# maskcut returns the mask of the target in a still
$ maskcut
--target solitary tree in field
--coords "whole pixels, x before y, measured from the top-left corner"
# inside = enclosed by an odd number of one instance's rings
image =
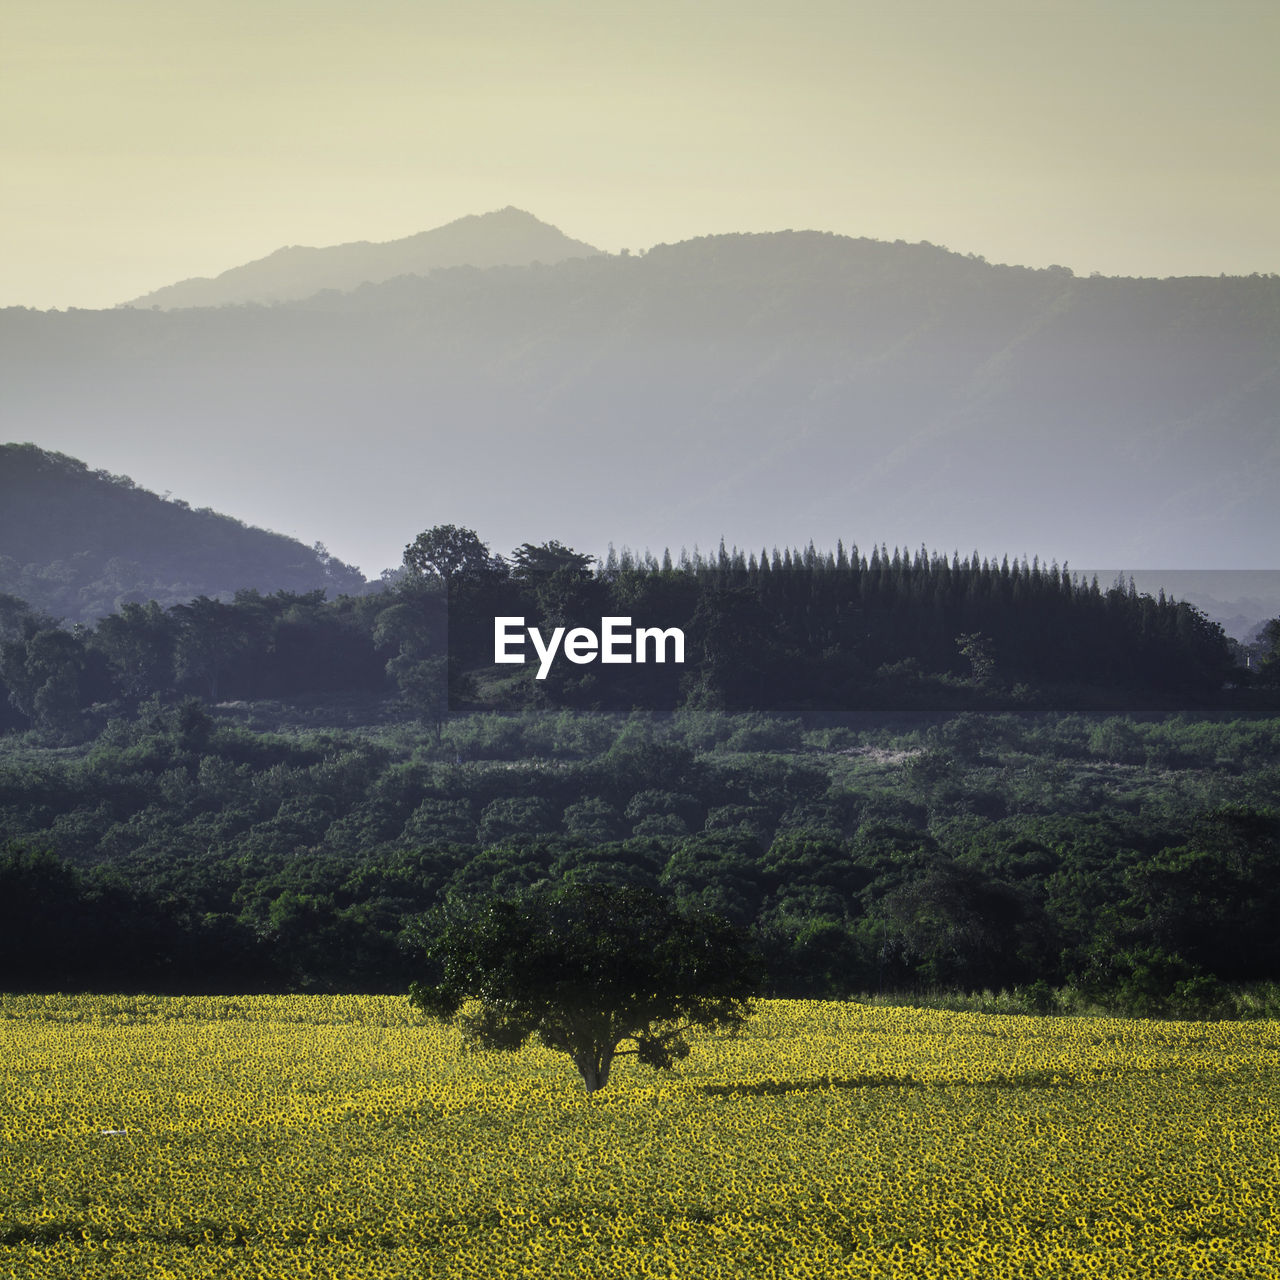
[[[642,1064],[667,1069],[690,1053],[686,1034],[694,1028],[735,1030],[750,1014],[749,999],[758,976],[756,963],[737,928],[716,916],[681,909],[671,900],[633,886],[578,884],[535,891],[516,901],[487,901],[459,911],[439,913],[427,927],[426,953],[442,973],[436,985],[411,984],[410,1000],[430,1016],[453,1019],[466,1000],[478,1000],[478,1010],[461,1014],[461,1028],[469,1044],[491,1050],[516,1050],[535,1034],[544,1045],[569,1055],[590,1093],[605,1087],[616,1056],[634,1053]]]

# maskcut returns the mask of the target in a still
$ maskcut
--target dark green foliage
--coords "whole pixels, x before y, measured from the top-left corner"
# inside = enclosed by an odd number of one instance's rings
[[[482,579],[491,569],[491,559],[486,545],[482,543],[474,531],[450,524],[437,526],[418,535],[414,542],[405,547],[404,566],[416,575],[433,574],[441,579],[451,597],[462,583]]]
[[[32,853],[13,843],[0,850],[0,989],[53,991],[66,989],[194,991],[219,988],[249,990],[278,985],[279,978],[249,932],[237,920],[194,915],[187,899],[139,890],[108,871],[87,875],[46,852]]]
[[[549,801],[539,798],[506,797],[494,800],[487,805],[481,814],[477,834],[480,843],[489,845],[522,838],[530,838],[548,834],[557,828],[559,816]]]
[[[1229,808],[1201,815],[1195,823],[1189,844],[1162,849],[1153,859],[1129,871],[1130,908],[1143,922],[1141,933],[1155,945],[1183,957],[1194,966],[1210,969],[1221,978],[1236,979],[1262,972],[1280,972],[1280,934],[1273,923],[1280,918],[1280,815],[1272,810]]]
[[[592,843],[603,843],[613,838],[618,834],[621,824],[616,808],[600,798],[588,798],[568,805],[564,811],[563,822],[566,833],[570,836],[579,838]]]
[[[1133,1008],[1145,982],[1114,959],[1158,952],[1181,965],[1149,998],[1168,1013],[1214,1006],[1211,978],[1230,987],[1277,978],[1280,721],[1253,719],[976,715],[947,720],[770,722],[759,713],[686,712],[674,717],[557,713],[451,717],[437,733],[417,725],[263,733],[245,728],[241,707],[209,707],[195,695],[169,704],[155,698],[112,720],[88,748],[10,736],[0,744],[0,839],[51,852],[56,864],[14,871],[50,908],[12,918],[11,986],[182,985],[399,991],[418,973],[401,940],[402,921],[451,900],[511,895],[538,885],[605,882],[667,892],[683,910],[706,909],[754,933],[766,960],[762,992],[791,995],[1071,984],[1097,1003]],[[730,749],[747,738],[792,746],[778,755]]]
[[[1081,975],[1080,984],[1084,991],[1128,1016],[1149,1017],[1168,1013],[1176,991],[1181,991],[1199,999],[1204,991],[1203,985],[1196,982],[1194,969],[1181,957],[1157,947],[1133,947],[1112,955],[1098,955],[1091,966]]]
[[[82,676],[86,667],[85,646],[78,636],[53,627],[31,631],[23,638],[7,642],[0,650],[0,672],[9,691],[9,702],[38,730],[50,736],[73,735],[81,720],[81,707],[86,700],[82,693]]]
[[[511,562],[513,576],[520,580],[542,585],[560,574],[562,582],[580,581],[589,578],[593,562],[592,557],[574,551],[554,539],[539,546],[528,543],[523,544],[512,553]]]
[[[615,1056],[633,1052],[644,1065],[666,1069],[688,1054],[687,1032],[696,1028],[731,1032],[745,1022],[759,973],[741,932],[717,917],[681,908],[673,901],[638,887],[576,882],[559,888],[540,888],[512,901],[482,901],[438,914],[425,928],[425,954],[441,973],[436,983],[412,983],[409,999],[431,1017],[453,1018],[467,1000],[478,1000],[479,1008],[461,1015],[465,1040],[485,1050],[515,1050],[532,1035],[571,1058],[590,1093],[606,1086]]]
[[[939,865],[888,894],[883,901],[887,946],[922,985],[970,989],[1028,980],[1040,974],[1057,951],[1045,918],[1032,895],[974,869]]]
[[[164,611],[153,599],[146,605],[130,602],[123,604],[118,612],[102,619],[94,633],[96,647],[103,654],[120,696],[129,701],[140,701],[150,694],[174,687],[176,676],[177,641],[182,615]]]
[[[1267,622],[1259,635],[1258,648],[1261,653],[1261,662],[1258,675],[1261,683],[1271,687],[1280,686],[1280,617]]]
[[[827,998],[834,992],[848,993],[870,989],[878,985],[881,974],[874,938],[869,943],[847,922],[818,913],[810,916],[785,910],[762,924],[759,931],[760,945],[775,988],[795,997]],[[801,904],[792,903],[792,911]]]

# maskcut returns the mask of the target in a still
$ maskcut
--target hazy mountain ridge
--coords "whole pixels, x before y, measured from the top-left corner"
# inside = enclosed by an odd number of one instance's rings
[[[179,308],[254,303],[267,304],[304,298],[327,289],[350,291],[367,282],[378,283],[401,275],[426,274],[438,269],[464,265],[479,267],[558,262],[570,257],[595,255],[602,252],[511,206],[488,214],[467,216],[437,228],[389,242],[360,241],[325,247],[285,246],[262,258],[230,269],[213,278],[197,277],[160,288],[121,305],[137,307]]]
[[[238,589],[358,591],[364,584],[361,575],[323,551],[206,509],[194,510],[180,500],[170,500],[135,486],[129,478],[91,470],[83,462],[29,445],[0,444],[0,592],[17,596],[34,607],[70,621],[92,622],[128,603],[154,599],[166,607],[202,595],[230,597]]]
[[[628,257],[601,256],[532,267],[457,267],[263,308],[0,314],[1,393],[22,434],[89,454],[109,432],[112,463],[136,470],[140,458],[179,485],[197,458],[204,490],[235,494],[236,509],[263,522],[306,523],[344,548],[379,529],[385,565],[418,530],[445,519],[473,526],[498,549],[549,536],[595,552],[605,543],[712,545],[721,533],[747,547],[810,533],[821,545],[867,538],[1141,566],[1274,567],[1280,520],[1274,497],[1280,477],[1280,279],[1079,279],[1064,270],[996,266],[939,248],[792,232],[706,237]]]

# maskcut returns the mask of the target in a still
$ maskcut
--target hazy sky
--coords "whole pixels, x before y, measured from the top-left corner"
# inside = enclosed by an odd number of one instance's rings
[[[702,0],[446,0],[0,0],[0,305],[103,307],[185,277],[214,274],[285,245],[392,239],[511,203],[609,251],[724,231],[811,228],[887,239],[928,240],[996,261],[1066,265],[1081,273],[1157,275],[1280,272],[1280,4],[1234,0],[1014,0],[1010,3]]]

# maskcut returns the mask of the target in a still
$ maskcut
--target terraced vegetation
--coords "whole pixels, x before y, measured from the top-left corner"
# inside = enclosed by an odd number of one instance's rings
[[[0,1109],[0,1276],[48,1280],[53,1277],[703,1277],[1255,1277],[1280,1274],[1280,1023],[1195,1023],[997,1016],[828,1002],[765,1002],[737,1040],[700,1039],[678,1074],[658,1075],[622,1061],[607,1091],[588,1098],[564,1057],[532,1046],[517,1055],[460,1055],[455,1030],[417,1022],[403,998],[358,996],[204,998],[15,996],[0,998],[0,1050],[6,1065]]]

